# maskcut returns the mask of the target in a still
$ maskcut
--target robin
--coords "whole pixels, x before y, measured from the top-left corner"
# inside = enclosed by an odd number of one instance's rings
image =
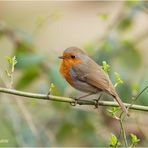
[[[118,95],[114,87],[107,74],[102,70],[101,66],[100,66],[88,56],[80,49],[76,47],[70,47],[65,50],[62,57],[61,55],[59,58],[63,60],[62,61],[60,68],[60,72],[69,84],[80,91],[88,93],[85,97],[90,95],[97,94],[101,92],[104,92],[112,96],[117,102],[124,112],[128,115],[128,111]],[[82,98],[81,96],[79,99]]]

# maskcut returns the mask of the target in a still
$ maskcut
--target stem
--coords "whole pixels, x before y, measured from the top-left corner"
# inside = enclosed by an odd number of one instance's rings
[[[134,146],[134,143],[133,143],[128,147],[131,148]]]
[[[0,92],[14,95],[21,96],[29,98],[39,99],[48,100],[56,101],[61,102],[71,103],[75,103],[75,99],[66,97],[56,96],[53,95],[32,93],[20,91],[12,89],[2,88],[0,86]],[[116,102],[110,101],[99,101],[99,105],[102,106],[116,107],[120,107],[119,106]],[[130,109],[142,111],[144,111],[148,112],[148,106],[136,105],[132,105],[132,107],[130,107]],[[78,99],[77,104],[82,105],[96,105],[95,101],[93,101],[93,99],[91,100],[79,100]],[[130,106],[130,104],[124,103],[125,106],[128,107]]]
[[[119,117],[120,118],[116,118],[120,123],[121,128],[119,136],[119,138],[122,133],[124,141],[126,147],[128,148],[128,142],[127,141],[126,134],[123,124],[123,120],[124,120],[126,116],[124,115],[123,117],[123,112],[122,112]],[[133,105],[144,91],[147,89],[148,89],[148,86],[146,86],[136,97],[128,107],[127,109],[130,110],[128,109],[132,108]],[[130,147],[131,148],[135,145],[134,144],[133,142]],[[118,144],[118,141],[117,142]],[[116,145],[117,147],[117,144]]]
[[[130,107],[129,105],[127,109],[129,110],[137,100],[143,92],[147,89],[148,89],[148,86],[146,86],[136,97],[132,102],[130,105]]]
[[[128,144],[126,135],[125,130],[123,124],[122,116],[119,120],[121,128],[121,130],[123,137],[125,145],[126,148],[128,148]]]

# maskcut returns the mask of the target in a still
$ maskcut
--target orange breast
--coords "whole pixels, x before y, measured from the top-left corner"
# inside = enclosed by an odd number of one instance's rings
[[[71,63],[63,60],[60,67],[60,72],[67,81],[68,81],[72,86],[73,82],[70,75]]]
[[[78,64],[82,63],[81,60],[77,59],[78,60],[72,60],[68,59],[70,60],[63,60],[60,67],[60,72],[69,83],[70,84],[73,86],[73,81],[71,77],[70,72],[72,65]]]

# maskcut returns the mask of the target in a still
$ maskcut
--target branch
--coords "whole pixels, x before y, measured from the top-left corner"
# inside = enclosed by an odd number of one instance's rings
[[[30,93],[16,90],[12,89],[2,88],[0,86],[0,92],[14,95],[21,96],[29,98],[40,99],[45,100],[49,100],[61,102],[71,103],[75,103],[75,100],[71,98],[58,96],[51,95],[45,94]],[[100,100],[99,105],[102,106],[116,107],[120,106],[115,102],[109,101],[101,101]],[[144,111],[148,112],[148,106],[134,105],[129,109]],[[77,104],[82,105],[95,105],[95,101],[91,100],[78,100]],[[126,107],[130,106],[130,104],[124,103]]]

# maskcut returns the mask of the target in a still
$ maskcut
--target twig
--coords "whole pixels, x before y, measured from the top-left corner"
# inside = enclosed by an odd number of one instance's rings
[[[148,86],[146,86],[136,97],[132,102],[128,108],[127,109],[129,110],[137,100],[143,92],[147,89],[148,89]]]
[[[123,124],[123,122],[122,118],[118,121],[120,122],[121,130],[123,137],[125,145],[126,148],[128,148],[128,145],[125,131]]]
[[[41,94],[33,93],[25,92],[12,89],[2,88],[0,86],[0,92],[4,93],[11,94],[19,96],[23,96],[24,97],[37,99],[48,100],[56,101],[61,102],[71,103],[75,103],[75,100],[72,98],[57,96],[45,94]],[[100,101],[99,104],[101,106],[117,107],[119,107],[119,106],[116,102],[108,101]],[[129,109],[144,111],[148,112],[148,106],[136,105],[134,105]],[[95,105],[95,101],[91,100],[79,100],[78,99],[77,104],[82,105]],[[130,106],[130,104],[124,103],[126,107]]]
[[[121,129],[120,131],[119,138],[121,134],[123,135],[124,143],[125,143],[125,147],[128,148],[128,144],[126,134],[124,127],[123,122],[126,116],[124,115],[123,117],[123,112],[121,112],[120,116],[115,118],[119,121]],[[143,92],[147,89],[148,89],[148,86],[146,86],[135,98],[132,102],[128,107],[127,110],[129,110],[134,104]],[[118,139],[116,145],[116,147],[118,143]],[[129,146],[132,147],[132,146],[133,145]]]
[[[118,120],[120,124],[121,130],[121,132],[120,132],[123,136],[124,141],[125,145],[126,148],[128,148],[128,144],[125,130],[123,123],[124,118],[123,115],[123,111],[120,115],[119,120]]]

